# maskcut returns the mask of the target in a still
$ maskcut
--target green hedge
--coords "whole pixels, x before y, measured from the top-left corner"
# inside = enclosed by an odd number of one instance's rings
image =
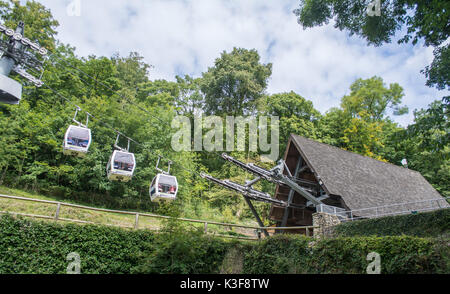
[[[65,273],[69,262],[65,259],[70,252],[77,252],[81,258],[81,273],[180,273],[184,274],[211,273],[276,274],[291,273],[365,273],[369,263],[366,259],[368,252],[378,252],[381,257],[381,273],[449,273],[449,250],[448,241],[410,236],[374,237],[343,237],[332,239],[315,240],[304,236],[278,235],[259,242],[239,241],[229,241],[207,236],[174,223],[169,225],[166,232],[156,234],[146,231],[136,231],[88,225],[64,225],[47,222],[39,222],[3,215],[0,219],[0,273]]]
[[[354,221],[340,224],[333,229],[336,236],[370,236],[374,235],[381,236],[385,236],[408,235],[422,237],[450,237],[450,209],[442,209],[431,212],[386,217],[374,219]]]
[[[69,263],[66,259],[68,254],[72,252],[79,253],[81,260],[81,273],[129,273],[132,267],[139,263],[135,252],[151,252],[154,234],[144,231],[128,231],[117,228],[94,226],[83,226],[71,224],[63,225],[19,219],[4,215],[0,220],[0,273],[38,273],[42,274],[53,273],[65,273]]]
[[[447,242],[409,236],[371,237],[363,237],[324,239],[316,242],[309,238],[301,236],[280,236],[273,237],[256,245],[250,251],[245,253],[244,262],[244,273],[255,274],[271,273],[284,274],[294,273],[299,274],[309,273],[318,274],[331,274],[344,273],[365,274],[370,261],[367,261],[367,255],[371,252],[379,253],[381,260],[381,272],[385,274],[412,273],[449,273],[449,248]]]

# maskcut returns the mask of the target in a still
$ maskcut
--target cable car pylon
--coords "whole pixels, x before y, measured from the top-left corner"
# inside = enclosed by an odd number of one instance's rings
[[[43,62],[35,57],[33,53],[26,51],[27,48],[37,52],[43,57],[45,58],[48,52],[45,48],[41,47],[37,44],[24,37],[24,29],[25,23],[20,21],[15,31],[12,29],[0,24],[0,33],[3,33],[10,40],[6,41],[0,38],[0,103],[11,104],[19,104],[22,97],[22,84],[8,77],[12,71],[13,71],[30,81],[37,87],[39,87],[43,85],[42,81],[32,76],[24,70],[24,65],[38,71],[43,71]]]

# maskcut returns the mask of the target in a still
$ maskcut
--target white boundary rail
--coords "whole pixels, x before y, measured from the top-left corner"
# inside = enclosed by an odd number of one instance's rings
[[[145,217],[161,219],[172,219],[185,222],[196,223],[203,223],[204,229],[204,233],[208,235],[208,225],[215,225],[225,227],[232,227],[253,229],[258,238],[231,236],[233,235],[211,234],[219,237],[240,239],[249,240],[259,240],[260,236],[259,232],[264,229],[269,230],[292,230],[305,229],[307,237],[311,235],[311,230],[318,227],[314,226],[282,227],[263,227],[251,226],[236,224],[222,223],[218,222],[183,218],[175,218],[153,214],[137,212],[113,210],[79,205],[61,202],[14,196],[4,195],[0,194],[0,198],[39,203],[52,204],[56,206],[55,212],[54,216],[49,216],[23,213],[4,211],[0,211],[0,214],[7,214],[58,221],[71,222],[85,224],[103,225],[133,229],[139,229],[139,221],[140,217]],[[128,215],[135,215],[135,221],[134,226],[128,226],[113,224],[98,223],[74,219],[61,218],[59,215],[62,206],[89,210],[93,211],[104,212]]]

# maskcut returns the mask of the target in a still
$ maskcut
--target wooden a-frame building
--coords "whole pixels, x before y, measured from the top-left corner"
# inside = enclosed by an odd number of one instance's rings
[[[371,218],[384,215],[389,215],[433,210],[450,207],[448,203],[425,179],[419,172],[364,156],[296,135],[291,135],[286,150],[284,157],[287,166],[299,185],[324,203],[331,211],[335,208],[346,213],[346,218]],[[284,225],[282,220],[286,209],[272,204],[270,218],[278,222],[278,226],[307,226],[312,225],[312,215],[319,209],[309,204],[307,199],[283,185],[277,185],[275,194],[275,198],[288,202],[289,194],[293,192],[292,203],[306,206],[302,208],[289,208]],[[347,211],[351,211],[350,216]]]

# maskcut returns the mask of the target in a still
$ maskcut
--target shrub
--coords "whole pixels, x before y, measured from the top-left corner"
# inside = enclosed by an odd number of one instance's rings
[[[289,235],[276,235],[267,239],[266,239],[255,245],[245,254],[244,265],[244,272],[248,274],[256,274],[275,273],[279,274],[284,273],[301,273],[305,272],[305,266],[310,250],[307,246],[311,239],[303,236]]]
[[[117,228],[95,226],[89,225],[83,226],[71,224],[62,225],[50,223],[38,222],[22,219],[17,219],[10,216],[1,216],[0,221],[0,273],[35,273],[44,274],[65,273],[69,262],[65,259],[69,253],[76,252],[81,256],[81,273],[129,273],[132,267],[138,263],[138,252],[148,252],[153,250],[152,244],[154,239],[154,234],[147,231],[129,231]]]
[[[155,250],[145,257],[141,264],[135,267],[132,272],[135,273],[144,273],[153,274],[157,273],[166,274],[198,274],[219,273],[220,267],[227,252],[233,242],[228,242],[209,236],[203,234],[202,230],[189,228],[185,225],[178,221],[169,221],[155,240]]]
[[[42,274],[65,273],[69,263],[66,259],[69,253],[77,252],[81,259],[81,273],[160,273],[191,274],[227,272],[253,274],[326,273],[365,273],[369,263],[366,259],[369,252],[377,252],[381,257],[381,273],[449,273],[449,240],[409,236],[359,237],[342,237],[318,240],[298,235],[277,235],[258,242],[227,240],[204,235],[201,231],[172,220],[167,221],[162,232],[157,234],[147,231],[134,231],[117,228],[88,225],[83,226],[70,224],[62,225],[49,222],[38,222],[3,215],[0,219],[0,273],[38,273]]]
[[[450,209],[442,209],[431,212],[387,217],[342,223],[335,227],[334,230],[335,234],[339,236],[369,236],[373,235],[382,236],[409,235],[421,237],[436,237],[441,236],[448,237],[450,232]]]
[[[433,273],[448,272],[448,246],[432,239],[428,239],[409,236],[390,236],[386,237],[363,237],[324,239],[317,243],[313,250],[309,263],[310,273],[355,273],[364,274],[370,261],[366,260],[367,256],[371,251],[380,254],[381,260],[381,273],[387,274],[418,273]]]

